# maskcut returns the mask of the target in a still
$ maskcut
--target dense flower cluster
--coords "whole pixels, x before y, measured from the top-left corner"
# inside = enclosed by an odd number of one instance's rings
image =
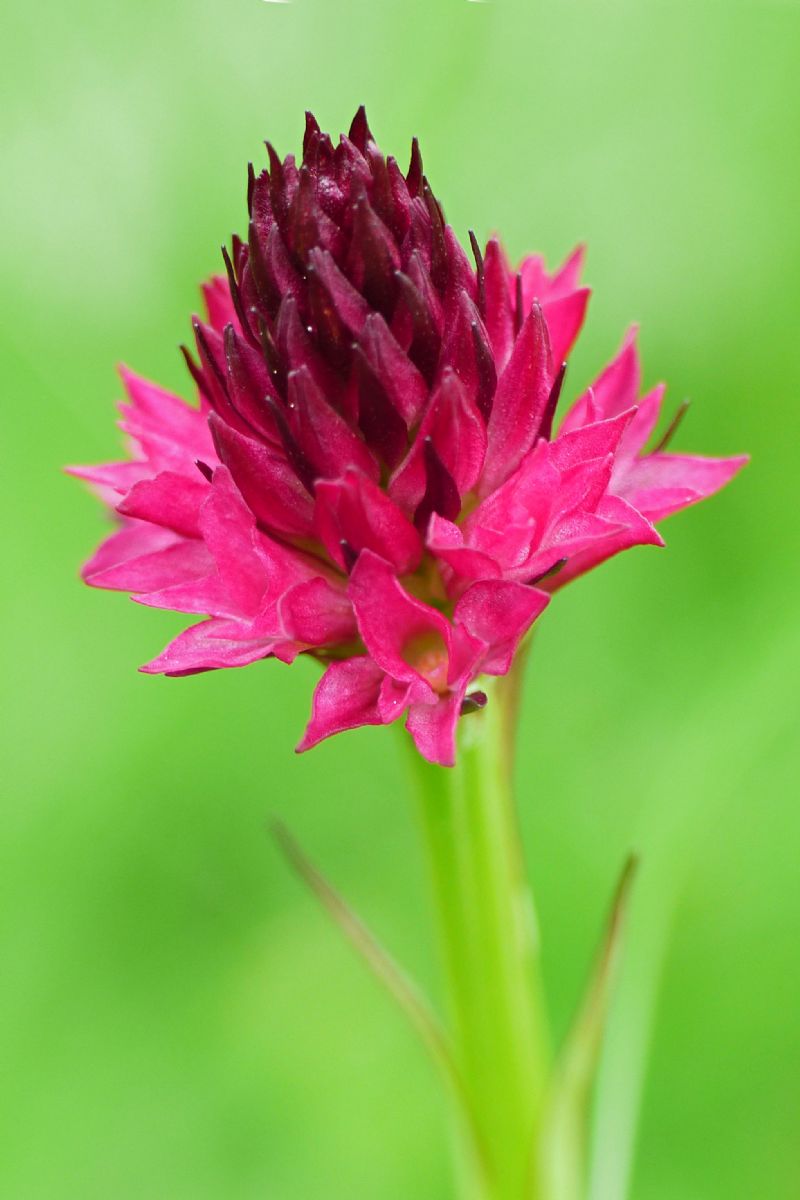
[[[554,417],[569,352],[583,321],[589,293],[579,282],[581,251],[550,275],[539,257],[528,257],[513,271],[495,238],[482,251],[471,234],[474,266],[458,242],[427,182],[416,141],[407,173],[380,153],[361,110],[336,146],[309,115],[300,165],[269,148],[269,169],[249,176],[247,240],[234,239],[226,273],[204,287],[207,320],[194,320],[197,356],[185,355],[198,389],[197,408],[125,370],[122,422],[134,455],[130,461],[73,470],[93,483],[117,514],[118,528],[83,569],[90,585],[131,591],[142,604],[204,615],[143,670],[177,675],[309,653],[326,665],[301,749],[354,725],[390,723],[402,715],[422,755],[441,764],[453,763],[455,722],[483,696],[469,689],[481,675],[507,673],[519,643],[558,586],[628,546],[662,543],[653,522],[716,491],[737,472],[744,459],[713,460],[644,449],[658,419],[662,387],[640,398],[640,369],[633,335],[597,381],[570,409],[554,437]]]

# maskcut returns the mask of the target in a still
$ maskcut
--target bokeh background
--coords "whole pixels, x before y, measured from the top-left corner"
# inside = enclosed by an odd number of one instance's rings
[[[527,685],[519,779],[525,842],[537,883],[554,1025],[563,1032],[582,985],[616,873],[631,846],[642,854],[628,950],[605,1055],[590,1200],[788,1200],[800,1191],[800,854],[797,455],[800,398],[798,168],[800,6],[790,0],[559,0],[293,0],[141,0],[136,4],[46,1],[7,7],[0,298],[3,398],[2,768],[0,1194],[7,1200],[433,1200],[450,1196],[446,1127],[437,1082],[406,1024],[287,871],[265,832],[269,815],[281,816],[401,959],[436,989],[425,881],[399,739],[378,729],[335,740],[299,760],[291,753],[307,713],[314,670],[269,664],[175,681],[136,674],[183,622],[78,584],[77,569],[107,527],[99,506],[59,465],[116,456],[117,360],[190,395],[179,354],[201,279],[219,267],[219,244],[244,226],[245,163],[264,160],[262,137],[297,149],[306,106],[336,133],[364,100],[382,147],[403,157],[417,132],[430,176],[458,233],[501,231],[514,255],[541,248],[553,262],[585,238],[595,299],[568,381],[572,396],[614,351],[628,322],[640,319],[647,383],[667,378],[672,402],[694,399],[676,446],[719,454],[750,450],[754,463],[723,495],[669,522],[667,551],[636,550],[562,593],[542,623]]]

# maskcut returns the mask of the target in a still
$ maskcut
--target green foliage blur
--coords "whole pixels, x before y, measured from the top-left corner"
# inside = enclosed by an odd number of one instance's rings
[[[184,621],[81,586],[76,571],[108,527],[99,504],[59,466],[116,457],[117,361],[190,395],[177,344],[187,338],[199,281],[220,267],[219,245],[245,224],[246,161],[264,162],[263,137],[297,150],[307,106],[336,134],[363,100],[382,147],[403,159],[416,132],[432,182],[458,234],[501,232],[514,256],[538,248],[554,263],[584,239],[595,298],[567,379],[570,398],[614,352],[629,321],[640,320],[647,383],[669,381],[668,411],[687,395],[694,402],[675,445],[713,455],[751,451],[753,464],[723,495],[668,522],[666,551],[636,550],[563,592],[541,622],[527,680],[518,775],[525,839],[538,894],[554,1026],[562,1034],[581,991],[616,875],[629,848],[642,854],[626,959],[604,1060],[591,1200],[788,1200],[798,1195],[800,924],[798,742],[798,450],[800,398],[798,167],[800,6],[792,0],[487,0],[179,0],[6,5],[0,320],[3,389],[2,826],[0,873],[0,1195],[6,1200],[430,1200],[449,1197],[448,1131],[437,1081],[412,1032],[279,859],[266,828],[279,815],[397,955],[435,992],[437,985],[425,881],[400,736],[370,729],[294,757],[316,671],[273,663],[175,681],[136,674]],[[641,1096],[636,1165],[626,1193],[632,1109]]]

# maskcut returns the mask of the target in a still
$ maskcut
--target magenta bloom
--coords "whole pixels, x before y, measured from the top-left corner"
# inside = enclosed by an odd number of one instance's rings
[[[116,513],[117,528],[83,569],[88,584],[130,591],[140,603],[206,617],[183,632],[143,670],[178,675],[312,653],[325,667],[301,750],[345,728],[405,720],[422,755],[445,766],[453,763],[456,721],[484,700],[474,681],[509,671],[517,645],[545,607],[554,588],[630,545],[663,544],[653,522],[720,489],[746,461],[743,457],[717,460],[643,450],[657,422],[663,387],[640,399],[640,369],[633,337],[552,433],[567,357],[583,322],[589,291],[579,285],[581,250],[552,275],[537,256],[511,269],[496,238],[482,252],[471,234],[474,266],[459,244],[426,180],[416,142],[407,173],[378,151],[362,109],[336,147],[308,116],[301,165],[269,150],[269,170],[249,176],[247,240],[234,239],[224,276],[204,286],[207,320],[194,319],[197,359],[185,354],[199,394],[196,407],[123,369],[122,427],[130,439],[132,460],[72,471],[90,481]]]

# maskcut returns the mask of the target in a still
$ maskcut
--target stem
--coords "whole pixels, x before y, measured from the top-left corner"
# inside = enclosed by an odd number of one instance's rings
[[[531,894],[527,883],[512,793],[513,746],[518,682],[512,676],[490,682],[487,708],[460,721],[458,765],[451,770],[420,764],[422,825],[430,862],[453,1043],[481,1141],[488,1181],[470,1180],[465,1196],[487,1200],[531,1200],[537,1119],[547,1078],[549,1052],[538,968],[538,935]]]

